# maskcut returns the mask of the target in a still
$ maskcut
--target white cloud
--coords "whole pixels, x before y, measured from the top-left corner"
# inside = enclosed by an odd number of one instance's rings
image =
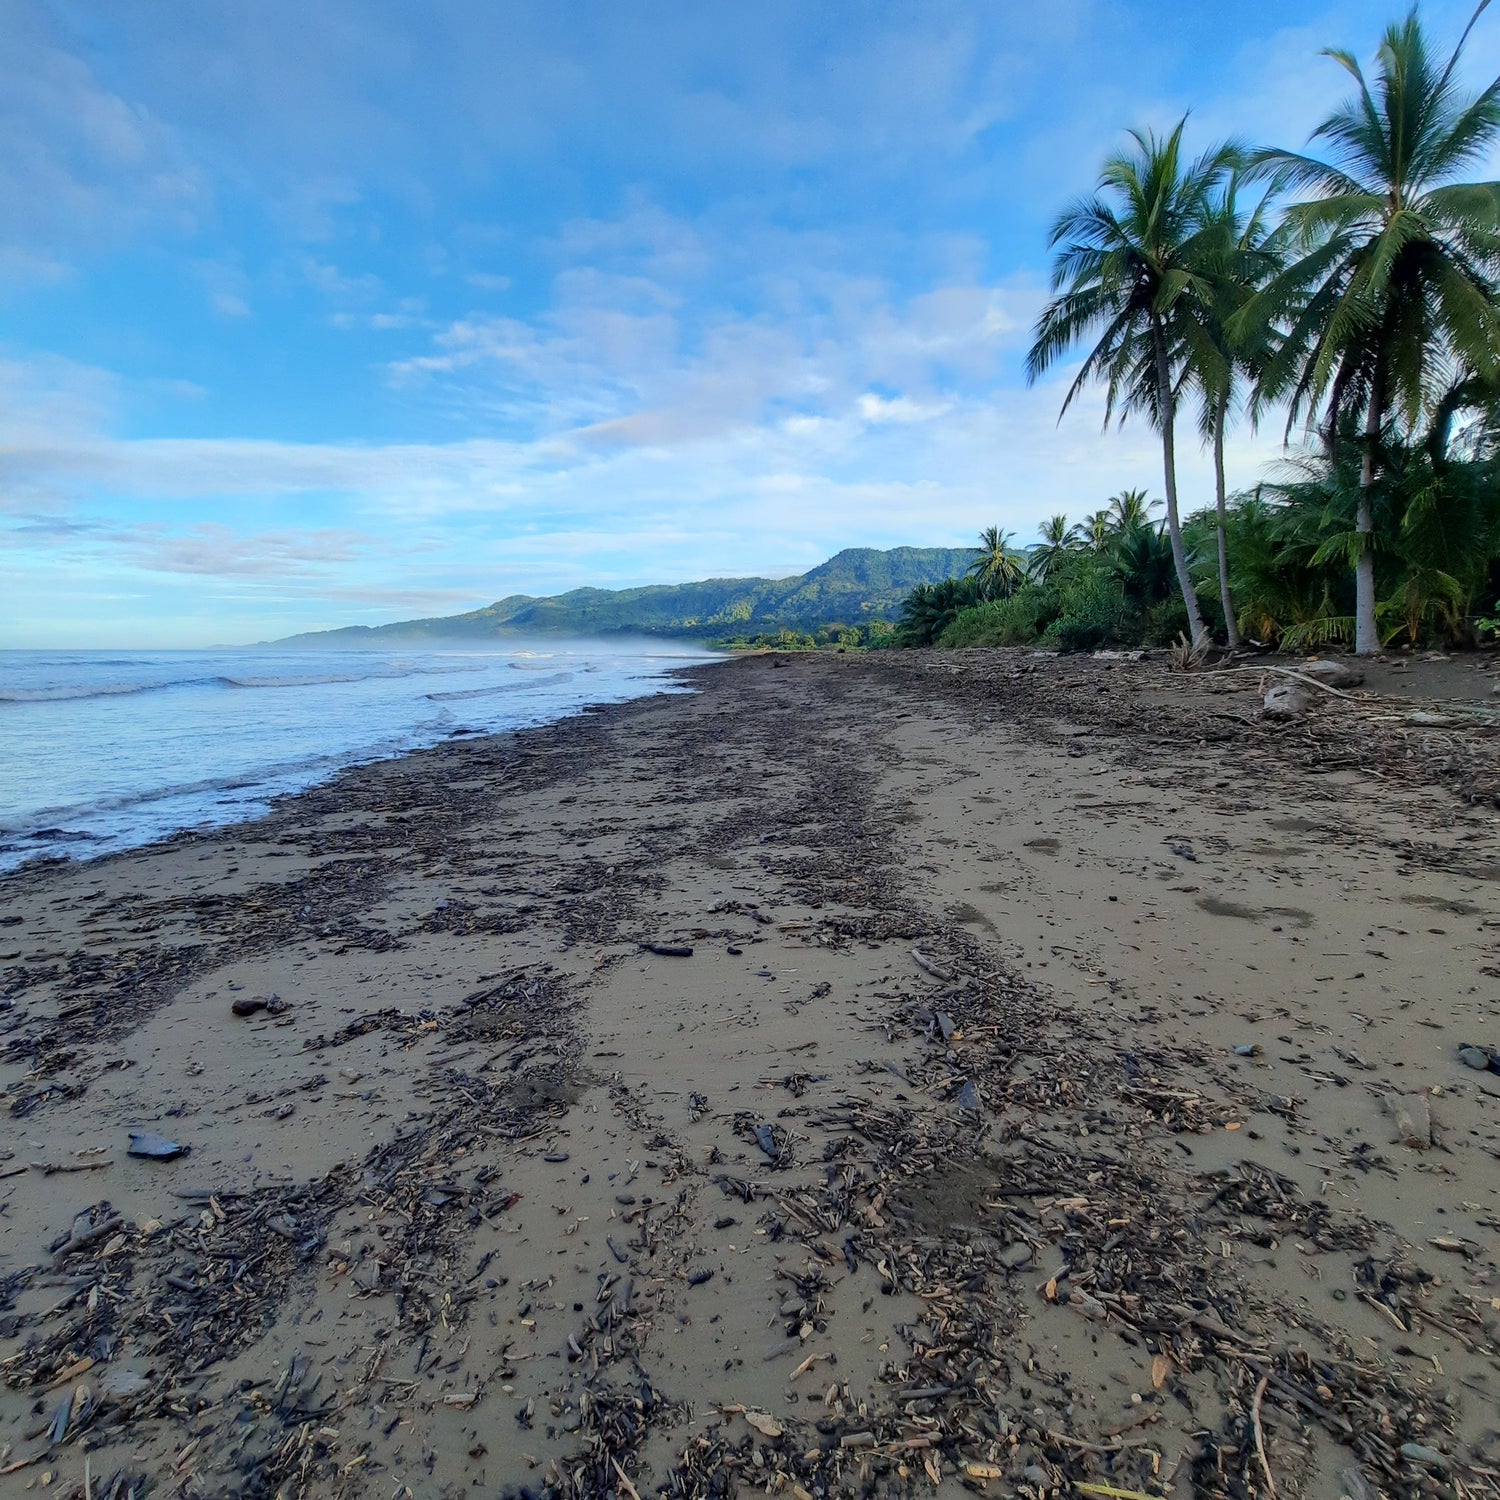
[[[856,408],[861,419],[869,424],[926,422],[943,415],[952,408],[952,400],[924,402],[905,397],[885,398],[877,394],[868,392],[857,397]]]
[[[0,152],[0,240],[10,271],[55,280],[66,260],[123,242],[145,224],[163,224],[183,231],[194,226],[209,203],[208,186],[171,128],[148,109],[110,89],[57,32],[43,11],[24,0],[0,0]]]

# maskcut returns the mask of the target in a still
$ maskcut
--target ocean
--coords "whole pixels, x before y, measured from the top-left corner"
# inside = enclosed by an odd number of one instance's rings
[[[179,651],[0,651],[0,872],[41,856],[85,859],[145,843],[182,829],[227,824],[260,815],[273,797],[307,787],[352,764],[385,758],[466,732],[501,732],[554,720],[591,705],[683,688],[665,676],[671,669],[717,658],[690,645],[637,642],[566,642],[484,648],[341,651],[261,648]]]

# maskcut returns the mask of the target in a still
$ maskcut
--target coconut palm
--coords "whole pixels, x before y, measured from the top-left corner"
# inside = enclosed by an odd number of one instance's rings
[[[1170,595],[1173,580],[1174,560],[1165,527],[1140,522],[1121,532],[1117,539],[1114,554],[1114,567],[1121,580],[1127,598],[1144,607],[1162,602]]]
[[[1241,644],[1231,584],[1227,538],[1227,505],[1224,448],[1227,429],[1247,377],[1252,380],[1270,356],[1269,329],[1261,326],[1254,336],[1233,321],[1249,300],[1283,268],[1283,262],[1269,229],[1268,210],[1271,194],[1267,193],[1246,213],[1239,206],[1240,172],[1230,172],[1205,213],[1207,261],[1213,296],[1200,305],[1185,355],[1187,375],[1201,397],[1201,430],[1212,451],[1215,477],[1215,515],[1220,597],[1226,625],[1226,643],[1232,651]]]
[[[1126,488],[1109,500],[1108,505],[1113,530],[1119,535],[1150,524],[1151,512],[1162,503],[1158,500],[1148,500],[1146,489]]]
[[[1436,384],[1455,365],[1490,384],[1500,375],[1500,310],[1496,304],[1500,251],[1500,183],[1455,181],[1500,139],[1500,78],[1476,95],[1460,90],[1455,73],[1470,31],[1490,0],[1483,0],[1445,65],[1438,66],[1415,10],[1384,34],[1372,86],[1352,54],[1336,50],[1326,53],[1354,78],[1355,94],[1314,131],[1312,140],[1327,144],[1327,160],[1277,149],[1258,153],[1257,161],[1284,186],[1311,192],[1284,214],[1284,239],[1297,258],[1250,303],[1239,321],[1246,330],[1276,322],[1285,329],[1285,342],[1260,379],[1260,399],[1287,399],[1290,425],[1301,415],[1311,427],[1320,421],[1330,455],[1349,414],[1362,415],[1361,472],[1350,551],[1355,570],[1355,650],[1366,655],[1379,650],[1375,587],[1375,503],[1382,433],[1393,416],[1413,431]]]
[[[1067,207],[1053,225],[1049,243],[1056,253],[1051,280],[1054,295],[1039,318],[1026,364],[1032,383],[1079,341],[1098,336],[1064,399],[1063,410],[1093,381],[1104,384],[1106,424],[1116,411],[1145,413],[1162,438],[1167,520],[1177,577],[1195,643],[1207,637],[1181,534],[1175,458],[1176,401],[1181,372],[1173,363],[1183,346],[1184,325],[1191,305],[1211,297],[1211,287],[1201,272],[1204,206],[1234,160],[1232,150],[1222,146],[1188,162],[1181,149],[1185,117],[1168,136],[1132,130],[1133,147],[1110,158],[1102,169],[1097,192]]]
[[[1026,574],[1026,558],[1011,547],[1013,533],[991,526],[980,533],[980,555],[969,567],[968,574],[976,579],[981,590],[989,598],[1007,598],[1024,579]]]
[[[1080,529],[1082,538],[1089,550],[1097,554],[1103,553],[1109,549],[1113,535],[1113,520],[1109,508],[1101,508],[1087,516]]]
[[[1058,513],[1049,518],[1039,529],[1040,541],[1031,548],[1029,570],[1034,578],[1042,582],[1054,571],[1063,558],[1075,548],[1081,539],[1080,528],[1069,525],[1066,514]]]
[[[938,583],[917,585],[903,600],[894,635],[897,644],[909,646],[930,646],[961,611],[979,602],[981,591],[976,580],[971,577],[945,579]]]

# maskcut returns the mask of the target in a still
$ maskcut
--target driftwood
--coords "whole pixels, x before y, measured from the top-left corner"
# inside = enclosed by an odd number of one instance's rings
[[[73,1233],[54,1254],[54,1266],[59,1266],[71,1255],[81,1250],[89,1248],[122,1228],[125,1222],[123,1216],[114,1215],[107,1218],[101,1223],[81,1232]]]
[[[1321,682],[1317,678],[1293,669],[1267,664],[1260,665],[1217,669],[1194,675],[1194,680],[1208,680],[1219,676],[1246,673],[1272,673],[1290,678],[1336,697],[1357,703],[1364,703],[1369,700]]]

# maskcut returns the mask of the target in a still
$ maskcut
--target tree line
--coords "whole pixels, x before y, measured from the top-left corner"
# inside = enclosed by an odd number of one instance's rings
[[[991,530],[972,575],[913,592],[902,611],[902,640],[950,638],[960,615],[981,611],[957,636],[984,639],[1053,635],[1072,638],[1156,631],[1177,621],[1195,646],[1219,636],[1232,648],[1246,631],[1288,646],[1341,642],[1369,655],[1396,636],[1434,632],[1458,639],[1483,627],[1475,611],[1500,591],[1500,183],[1467,179],[1500,139],[1500,78],[1478,93],[1464,89],[1457,73],[1468,36],[1490,2],[1483,0],[1448,58],[1435,55],[1416,10],[1384,33],[1371,78],[1348,51],[1325,53],[1351,76],[1353,93],[1316,128],[1306,152],[1222,142],[1191,158],[1184,147],[1185,119],[1164,136],[1141,129],[1102,168],[1095,191],[1065,208],[1051,229],[1052,287],[1026,361],[1032,383],[1082,346],[1083,360],[1063,400],[1064,412],[1089,387],[1103,388],[1106,426],[1134,415],[1161,437],[1165,516],[1156,524],[1143,494],[1128,491],[1077,528],[1055,516],[1025,553]],[[1300,424],[1311,442],[1306,454],[1245,494],[1226,494],[1224,448],[1232,424],[1285,416],[1287,437]],[[1184,518],[1177,481],[1176,445],[1185,413],[1214,455],[1215,503]]]

